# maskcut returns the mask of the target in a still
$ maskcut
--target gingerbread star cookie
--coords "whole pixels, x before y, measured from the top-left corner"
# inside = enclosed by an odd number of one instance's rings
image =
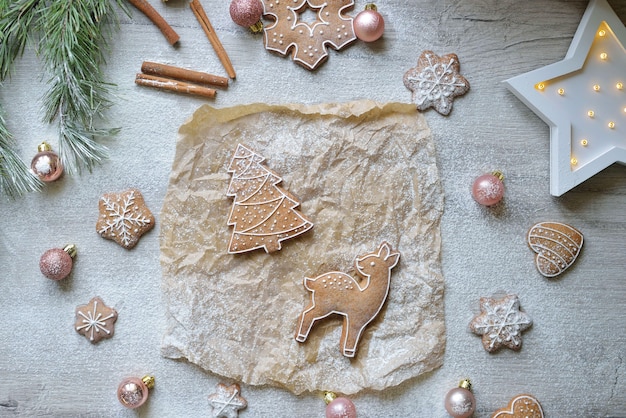
[[[216,393],[209,396],[209,401],[212,408],[212,413],[211,417],[216,418],[234,418],[238,417],[238,411],[247,407],[247,403],[246,399],[240,396],[241,390],[239,385],[235,383],[229,386],[219,383],[216,388]]]
[[[293,60],[307,69],[314,70],[328,58],[328,47],[339,50],[357,39],[353,29],[353,19],[344,13],[355,4],[353,0],[336,0],[332,1],[320,0],[262,0],[264,8],[264,16],[276,21],[272,24],[267,25],[264,30],[264,44],[266,49],[286,56],[291,49]],[[315,19],[305,18],[305,13],[314,14]]]
[[[400,257],[400,253],[396,251],[386,242],[382,242],[377,250],[358,257],[355,262],[355,266],[358,276],[358,280],[342,272],[329,272],[313,278],[304,278],[304,287],[311,292],[311,300],[309,304],[301,314],[295,338],[298,342],[305,342],[314,323],[333,314],[338,314],[344,316],[340,346],[344,357],[354,357],[357,349],[357,345],[362,334],[367,325],[376,317],[384,305],[389,289],[392,268],[396,266]]]
[[[155,223],[155,218],[147,207],[141,193],[136,189],[130,189],[126,191],[118,193],[108,193],[103,195],[99,201],[99,210],[100,214],[96,226],[96,230],[103,238],[113,240],[126,249],[131,249],[137,244],[141,236],[153,228]]]
[[[452,53],[440,57],[431,51],[425,50],[418,59],[417,66],[408,70],[404,75],[403,80],[406,87],[412,91],[412,99],[416,104],[418,110],[423,111],[431,107],[443,115],[448,115],[452,109],[454,97],[465,94],[470,88],[469,82],[460,74],[460,64],[457,55]]]
[[[80,334],[84,336],[93,344],[94,344],[105,338],[111,338],[114,333],[114,324],[117,319],[117,314],[116,310],[105,305],[101,298],[95,296],[85,305],[81,305],[76,308],[76,315],[75,330]]]
[[[541,222],[534,225],[529,231],[527,235],[528,246],[536,253],[535,260],[538,271],[545,277],[552,278],[557,276],[562,273],[572,265],[578,256],[583,244],[583,236],[581,232],[569,225],[557,222]]]
[[[515,397],[510,401],[507,407],[499,409],[493,413],[491,418],[544,418],[544,414],[541,406],[537,399],[530,395],[523,394]]]
[[[474,318],[470,323],[470,330],[476,334],[482,335],[482,339],[483,347],[489,352],[494,352],[504,346],[516,351],[520,350],[522,345],[522,338],[521,333],[532,325],[532,319],[524,312],[520,310],[520,303],[517,295],[508,295],[501,299],[487,298],[480,298],[480,305],[481,313]]]

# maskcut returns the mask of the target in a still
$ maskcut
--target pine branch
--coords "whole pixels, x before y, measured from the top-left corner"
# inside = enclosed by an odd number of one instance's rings
[[[4,119],[0,113],[0,191],[12,198],[15,198],[31,191],[39,190],[43,183],[34,175],[32,174],[24,163],[13,149],[14,145],[14,141],[7,128]]]
[[[94,126],[94,120],[101,118],[103,111],[111,106],[111,84],[105,82],[101,67],[105,60],[104,51],[107,47],[108,22],[117,23],[117,16],[113,8],[113,0],[66,0],[50,2],[40,15],[38,24],[43,30],[43,36],[40,43],[40,51],[44,62],[51,76],[49,80],[51,86],[44,98],[45,120],[51,123],[58,118],[60,138],[59,143],[59,153],[66,168],[70,173],[81,172],[83,167],[91,171],[94,165],[106,158],[106,147],[96,141],[96,137],[104,137],[114,135],[118,129],[99,129]],[[114,0],[121,8],[127,10],[121,0]]]
[[[29,31],[37,19],[42,4],[42,0],[18,0],[11,3],[7,0],[0,0],[0,80],[6,79],[10,74],[11,67],[16,58],[21,56],[30,38]]]

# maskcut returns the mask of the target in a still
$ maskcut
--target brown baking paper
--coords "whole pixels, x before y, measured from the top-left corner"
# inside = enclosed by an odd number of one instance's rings
[[[274,106],[257,104],[221,109],[203,106],[181,128],[168,189],[161,215],[161,258],[168,325],[162,344],[162,354],[170,358],[185,358],[211,372],[248,384],[280,386],[295,392],[329,390],[351,395],[363,389],[381,390],[441,366],[445,345],[443,294],[444,286],[440,262],[440,219],[443,208],[443,195],[439,178],[434,144],[424,117],[411,105],[361,101],[343,104]],[[281,187],[301,199],[301,210],[316,226],[301,236],[284,241],[282,250],[269,254],[262,250],[233,255],[227,252],[232,229],[226,224],[233,201],[225,195],[231,177],[227,170],[238,142],[246,145],[266,158],[265,164],[283,178]],[[402,254],[398,265],[393,269],[388,300],[376,319],[364,331],[354,360],[343,356],[340,350],[341,316],[318,321],[304,344],[294,340],[298,317],[310,298],[302,280],[333,270],[352,273],[355,256],[375,250],[384,239]]]

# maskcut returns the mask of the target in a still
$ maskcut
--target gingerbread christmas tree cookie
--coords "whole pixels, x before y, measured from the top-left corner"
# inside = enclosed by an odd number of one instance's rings
[[[280,250],[282,241],[302,234],[312,228],[313,224],[297,209],[300,204],[297,198],[277,185],[282,182],[282,178],[261,163],[265,160],[262,156],[243,145],[239,144],[228,169],[232,176],[227,195],[235,198],[227,224],[234,227],[228,251],[230,253],[240,253],[262,248],[269,253]]]

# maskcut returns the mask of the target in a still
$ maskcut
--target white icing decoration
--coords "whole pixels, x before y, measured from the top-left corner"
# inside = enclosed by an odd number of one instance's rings
[[[97,308],[97,300],[94,300],[93,311],[87,310],[86,313],[81,311],[77,311],[77,315],[83,317],[83,321],[84,325],[79,326],[75,328],[78,331],[84,330],[90,333],[90,341],[94,341],[94,332],[98,333],[103,330],[108,336],[112,332],[106,328],[106,323],[105,321],[114,317],[115,317],[115,313],[112,313],[106,317],[102,317],[102,314],[98,312],[96,316]]]
[[[285,192],[276,185],[283,181],[280,177],[262,165],[264,158],[239,143],[238,150],[228,170],[233,174],[226,196],[235,197],[227,225],[234,227],[228,253],[238,253],[263,248],[268,252],[279,250],[281,241],[301,234],[312,228],[313,224],[309,221],[296,209],[300,203],[293,199]],[[276,236],[278,239],[275,244],[268,246],[265,242],[255,246],[234,248],[234,242],[240,236],[249,236],[251,241],[266,236]],[[282,209],[293,216],[293,221],[289,227],[285,224],[280,224],[281,229],[274,231],[278,226],[277,222]],[[246,209],[242,222],[238,222],[234,214],[240,207]],[[273,225],[268,231],[265,225],[271,220]],[[272,197],[261,200],[267,195],[259,191],[267,192]],[[247,150],[243,154],[240,149]],[[289,220],[288,216],[284,216],[285,220]],[[248,225],[243,227],[246,220]],[[249,198],[244,196],[256,196]],[[270,239],[268,243],[274,243]]]
[[[232,385],[228,387],[222,384],[218,384],[217,392],[209,397],[209,402],[212,408],[212,418],[218,418],[222,417],[231,418],[236,418],[238,415],[238,410],[242,409],[247,407],[247,401],[243,398],[239,396],[239,389],[237,385]]]
[[[505,345],[511,348],[518,347],[522,345],[521,332],[532,325],[532,320],[526,313],[519,310],[519,299],[514,295],[509,295],[501,300],[496,300],[489,298],[485,298],[481,299],[481,314],[474,318],[471,324],[472,331],[480,335],[487,336],[490,350],[495,350],[501,345]]]
[[[104,226],[98,230],[99,235],[103,235],[107,233],[113,236],[121,235],[122,242],[124,246],[128,246],[134,239],[132,232],[134,227],[142,228],[152,223],[147,215],[137,210],[139,208],[134,206],[135,194],[134,190],[131,190],[120,205],[120,200],[114,201],[106,196],[101,198],[105,206],[106,212],[111,220],[107,220]]]
[[[458,80],[455,73],[452,68],[454,62],[451,58],[446,66],[438,62],[433,62],[431,55],[427,54],[426,57],[430,65],[426,67],[418,74],[414,77],[407,77],[409,81],[417,83],[418,89],[416,93],[416,104],[422,105],[427,101],[436,101],[445,97],[449,97],[453,94],[456,87],[464,87],[465,83]]]

